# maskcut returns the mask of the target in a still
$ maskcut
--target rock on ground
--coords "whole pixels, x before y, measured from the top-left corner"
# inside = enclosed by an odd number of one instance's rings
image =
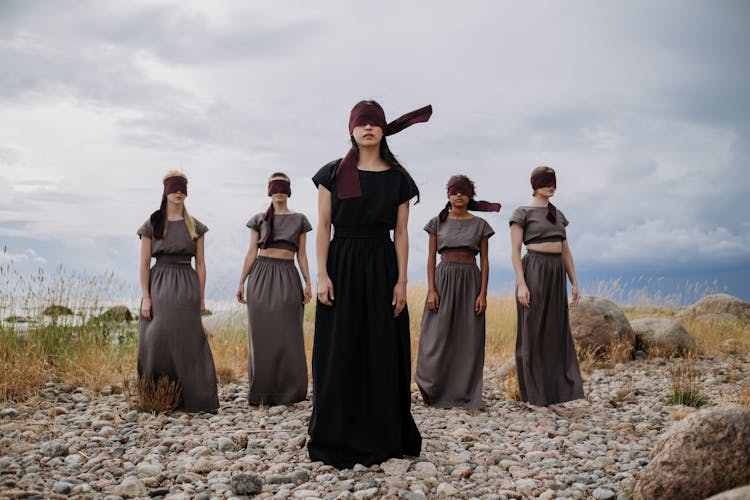
[[[632,351],[635,345],[635,334],[623,311],[613,302],[604,298],[593,296],[583,296],[575,307],[570,307],[570,323],[573,337],[578,351],[589,349],[595,350],[599,352],[606,351],[616,345],[628,348]]]
[[[750,482],[750,408],[735,404],[727,404],[702,410],[690,415],[671,428],[659,441],[649,462],[638,481],[634,494],[635,499],[667,498],[702,499],[713,494]]]
[[[705,296],[694,304],[683,309],[676,314],[677,319],[685,319],[699,317],[703,317],[703,319],[720,319],[729,320],[733,319],[743,321],[750,322],[750,303],[728,294],[714,294]]]
[[[641,318],[629,321],[636,337],[636,349],[642,350],[652,356],[665,356],[682,355],[695,350],[696,344],[694,340],[680,324],[673,320],[665,318]]]

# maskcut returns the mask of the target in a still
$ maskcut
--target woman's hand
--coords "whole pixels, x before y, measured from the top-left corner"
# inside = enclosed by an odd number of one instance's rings
[[[240,284],[237,289],[236,294],[237,301],[242,304],[246,304],[247,302],[245,296],[245,292],[243,284]]]
[[[439,296],[436,290],[433,289],[428,292],[427,301],[428,308],[432,311],[437,311],[439,306]]]
[[[317,296],[319,301],[324,305],[329,306],[333,306],[334,296],[334,291],[332,282],[329,276],[327,275],[318,279],[317,288]]]
[[[204,298],[201,298],[200,305],[200,313],[202,317],[206,311],[206,307]]]
[[[394,307],[394,318],[398,316],[403,310],[406,305],[406,282],[397,282],[394,287],[392,304]]]
[[[523,307],[528,308],[530,305],[530,292],[527,286],[525,285],[519,285],[517,289],[517,300]]]
[[[575,307],[579,302],[580,298],[579,291],[577,286],[573,286],[572,289],[572,297],[571,304],[570,302],[571,307]]]
[[[150,320],[152,319],[152,303],[150,298],[143,298],[141,304],[141,313],[145,319]]]
[[[475,302],[475,314],[478,316],[482,314],[486,311],[487,307],[487,302],[485,294],[480,293]]]
[[[304,294],[303,303],[304,305],[308,304],[311,300],[312,297],[311,286],[309,282],[307,282],[304,289]]]

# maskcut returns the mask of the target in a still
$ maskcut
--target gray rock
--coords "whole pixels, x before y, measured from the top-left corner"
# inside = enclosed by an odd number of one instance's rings
[[[607,500],[615,498],[616,494],[612,490],[605,488],[595,488],[592,494],[596,500]]]
[[[73,485],[67,482],[63,481],[56,481],[52,488],[52,492],[60,494],[67,494],[71,492]]]
[[[614,348],[626,350],[632,353],[635,343],[635,334],[622,310],[612,301],[600,297],[590,296],[583,296],[575,307],[570,308],[570,323],[573,337],[578,350],[592,350],[598,352],[608,352]]]
[[[683,355],[696,349],[695,341],[681,325],[673,320],[665,318],[639,318],[630,322],[636,336],[636,348],[644,351],[653,356],[664,356]]]
[[[651,460],[641,473],[634,491],[634,499],[668,498],[701,499],[732,488],[750,483],[750,409],[736,404],[726,404],[697,411],[681,420],[668,430],[660,439],[651,455]]]
[[[19,413],[15,408],[11,407],[4,409],[0,411],[0,418],[13,418],[18,417]]]
[[[750,485],[746,485],[738,488],[736,488],[722,492],[707,499],[708,500],[747,500],[750,496]]]
[[[700,317],[709,318],[713,315],[724,315],[724,320],[730,320],[750,321],[750,304],[738,298],[728,294],[712,294],[702,298],[694,304],[678,312],[676,316],[679,319],[684,319]]]
[[[233,474],[231,478],[230,485],[232,493],[236,495],[254,495],[261,492],[263,485],[262,479],[258,474],[252,473],[242,472]]]
[[[135,477],[126,477],[121,483],[112,490],[112,494],[124,498],[133,498],[148,496],[148,490],[141,480]]]
[[[41,450],[44,455],[51,458],[58,457],[63,457],[67,455],[69,448],[63,441],[55,440],[44,443]]]

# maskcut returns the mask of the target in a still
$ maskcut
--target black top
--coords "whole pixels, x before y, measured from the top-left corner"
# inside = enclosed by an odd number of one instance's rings
[[[341,160],[337,160],[327,164],[318,171],[312,179],[316,187],[322,185],[331,191],[331,216],[332,224],[337,228],[350,228],[395,229],[397,219],[398,205],[416,196],[418,192],[417,186],[402,172],[395,168],[378,172],[358,170],[359,179],[362,193],[362,197],[340,200],[336,194],[335,175],[336,168]]]

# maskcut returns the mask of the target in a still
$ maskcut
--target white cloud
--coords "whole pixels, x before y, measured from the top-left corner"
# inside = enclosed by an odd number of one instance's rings
[[[235,276],[247,246],[246,219],[266,207],[265,182],[268,174],[279,169],[292,175],[292,206],[315,222],[316,194],[309,179],[320,166],[346,152],[348,110],[359,98],[379,98],[390,117],[432,102],[434,118],[388,140],[420,185],[423,202],[411,208],[411,269],[423,269],[427,241],[421,227],[443,207],[445,180],[454,173],[466,173],[476,181],[480,198],[504,203],[501,215],[485,215],[498,233],[491,241],[492,266],[510,269],[507,219],[514,207],[529,200],[528,172],[539,163],[557,168],[560,189],[555,201],[572,221],[569,231],[577,263],[640,264],[668,261],[663,248],[675,249],[678,262],[718,262],[748,259],[748,211],[741,210],[750,181],[744,170],[750,147],[750,70],[739,47],[748,47],[747,8],[737,3],[718,9],[701,4],[526,2],[517,6],[494,2],[380,2],[372,5],[323,2],[307,5],[185,2],[65,3],[50,5],[5,1],[0,12],[0,239],[24,247],[30,239],[57,244],[71,267],[98,265],[126,266],[137,259],[138,240],[133,233],[159,202],[162,173],[177,166],[190,174],[190,210],[212,228],[207,237],[207,259],[214,276]],[[92,263],[91,247],[109,255]],[[313,236],[307,247],[314,267]],[[116,269],[124,276],[135,275],[130,268]]]

